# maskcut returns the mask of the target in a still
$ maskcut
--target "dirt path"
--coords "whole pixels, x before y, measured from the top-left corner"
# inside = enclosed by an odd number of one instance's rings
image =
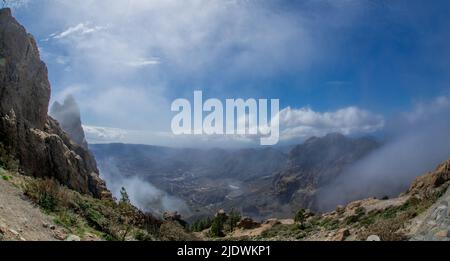
[[[50,217],[41,212],[39,208],[33,205],[30,201],[26,199],[22,192],[7,181],[0,179],[0,240],[45,241],[50,241],[61,239],[62,229],[53,223]]]

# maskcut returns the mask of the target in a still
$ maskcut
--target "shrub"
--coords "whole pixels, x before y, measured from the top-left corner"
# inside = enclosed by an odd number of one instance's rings
[[[304,226],[303,225],[306,220],[306,210],[304,209],[300,209],[296,214],[294,218],[294,220],[295,222],[300,224],[300,226]]]
[[[42,207],[45,211],[50,212],[54,212],[65,197],[63,195],[60,191],[60,186],[55,180],[51,179],[38,179],[32,182],[26,184],[24,193],[37,204]]]

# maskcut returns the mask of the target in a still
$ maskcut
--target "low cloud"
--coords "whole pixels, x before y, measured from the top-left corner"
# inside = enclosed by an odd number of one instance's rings
[[[125,188],[129,196],[131,203],[142,210],[161,216],[164,211],[177,211],[187,217],[190,213],[189,208],[184,201],[161,190],[152,185],[152,184],[137,176],[129,177],[124,176],[116,166],[117,161],[113,159],[111,160],[104,160],[100,166],[99,166],[102,179],[106,181],[108,188],[116,198],[120,199],[120,191],[123,186]]]
[[[344,204],[357,199],[372,197],[395,196],[407,189],[415,177],[432,170],[440,163],[450,157],[450,122],[448,118],[450,111],[450,105],[448,97],[439,97],[429,102],[417,103],[412,111],[404,113],[388,122],[386,132],[387,137],[384,145],[364,159],[356,163],[343,172],[343,175],[329,185],[321,189],[318,194],[317,205],[320,210],[333,210],[337,204]]]
[[[330,112],[316,112],[310,108],[294,109],[288,107],[280,111],[280,141],[291,143],[299,143],[312,136],[323,136],[329,133],[338,132],[347,135],[361,135],[373,133],[382,130],[385,122],[383,117],[368,111],[354,107],[345,108]],[[88,141],[92,143],[105,143],[109,142],[136,143],[165,146],[187,147],[236,147],[255,146],[259,144],[260,135],[175,135],[169,131],[144,131],[96,126],[84,126]]]
[[[355,107],[349,107],[330,112],[317,112],[308,107],[299,109],[294,109],[288,107],[280,111],[281,140],[297,139],[301,140],[313,136],[322,136],[334,132],[341,133],[345,135],[368,134],[381,130],[384,126],[385,122],[383,116]]]

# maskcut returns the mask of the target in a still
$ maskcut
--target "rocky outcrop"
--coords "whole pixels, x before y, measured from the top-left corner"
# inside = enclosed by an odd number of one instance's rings
[[[73,142],[61,128],[57,121],[47,115],[50,95],[50,86],[47,75],[47,69],[45,65],[40,59],[38,48],[34,39],[12,16],[10,9],[0,9],[0,16],[0,142],[10,149],[19,161],[21,168],[25,174],[37,177],[49,177],[54,178],[71,189],[100,198],[112,196],[99,176],[95,160],[87,150]]]
[[[51,107],[50,114],[53,117],[57,120],[62,128],[69,136],[73,141],[82,147],[87,150],[88,146],[82,126],[80,114],[80,110],[77,103],[72,95],[68,95],[62,104],[56,101]]]
[[[261,224],[255,221],[249,217],[244,217],[238,222],[237,226],[238,228],[247,229],[253,229],[259,227]]]

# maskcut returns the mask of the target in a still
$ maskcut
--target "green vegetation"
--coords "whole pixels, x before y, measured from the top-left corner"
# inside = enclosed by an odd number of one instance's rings
[[[240,213],[234,209],[230,209],[232,210],[230,211],[224,225],[224,229],[228,232],[232,232],[237,226],[237,225],[241,219],[242,218]]]
[[[224,228],[224,224],[226,220],[224,216],[222,215],[217,215],[213,220],[210,228],[209,235],[212,237],[223,237],[224,235],[224,231],[223,233]]]
[[[211,227],[213,219],[209,217],[205,219],[201,219],[196,221],[191,225],[190,230],[194,232],[199,232]]]
[[[95,234],[107,240],[152,239],[156,239],[158,235],[156,227],[159,227],[158,221],[150,215],[143,213],[130,204],[128,200],[124,196],[126,191],[118,204],[112,200],[101,200],[97,199],[77,193],[62,186],[56,181],[52,179],[34,179],[27,182],[23,192],[47,213],[53,215],[56,223],[64,227],[72,233],[82,236],[87,233]]]
[[[394,207],[390,207],[382,211],[373,211],[360,218],[360,222],[357,225],[365,228],[363,233],[359,237],[359,239],[363,240],[372,234],[377,234],[383,241],[392,241],[405,240],[406,236],[398,231],[404,227],[406,222],[422,213],[435,203],[437,199],[445,193],[445,188],[444,190],[440,190],[430,195],[423,195],[423,198],[418,198],[414,196],[410,198],[402,205]]]
[[[278,224],[276,225],[275,225],[271,228],[262,232],[261,237],[260,235],[258,239],[278,238],[281,239],[296,239],[298,240],[302,239],[308,235],[308,231],[306,231],[297,224],[290,225]]]

